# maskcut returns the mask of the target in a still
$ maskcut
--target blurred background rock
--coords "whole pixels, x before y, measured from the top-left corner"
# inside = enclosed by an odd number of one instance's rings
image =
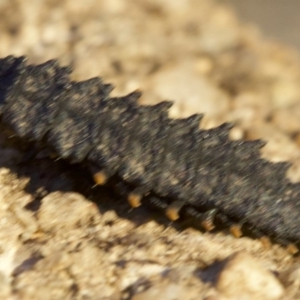
[[[278,39],[278,40],[300,48],[300,36],[299,32],[300,26],[300,0],[224,0],[220,1],[231,5],[239,15],[241,19],[255,23],[269,38],[272,37]]]

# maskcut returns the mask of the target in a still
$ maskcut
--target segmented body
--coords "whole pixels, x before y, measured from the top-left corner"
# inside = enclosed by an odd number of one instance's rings
[[[112,176],[117,176],[122,190],[128,192],[128,199],[132,206],[138,206],[142,196],[149,195],[143,199],[166,211],[171,220],[182,214],[200,220],[205,229],[212,229],[216,220],[226,225],[243,224],[257,236],[266,235],[283,244],[300,243],[300,183],[293,184],[285,177],[289,163],[272,163],[260,158],[259,149],[265,144],[260,141],[232,141],[227,138],[231,125],[225,124],[210,130],[199,129],[200,115],[195,115],[185,119],[169,119],[168,112],[171,102],[163,102],[153,106],[141,106],[136,103],[141,93],[135,92],[124,97],[114,98],[108,97],[112,87],[95,78],[82,82],[73,82],[69,80],[70,69],[60,67],[56,61],[49,61],[40,65],[26,65],[24,57],[16,58],[11,56],[0,60],[0,111],[2,118],[2,123],[9,127],[19,138],[33,142],[43,147],[48,147],[60,157],[74,163],[82,163],[88,165],[92,171],[96,182],[103,183]]]

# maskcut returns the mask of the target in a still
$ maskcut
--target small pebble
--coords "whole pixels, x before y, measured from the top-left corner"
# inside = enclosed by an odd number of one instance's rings
[[[281,284],[270,271],[263,269],[252,256],[244,253],[237,253],[230,257],[218,277],[217,284],[217,288],[220,293],[232,300],[274,300],[281,299],[284,291]]]

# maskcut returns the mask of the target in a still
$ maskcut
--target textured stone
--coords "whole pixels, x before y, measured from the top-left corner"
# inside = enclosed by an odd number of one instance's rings
[[[225,264],[223,269],[219,275],[217,283],[217,290],[225,296],[232,300],[250,300],[254,299],[259,300],[275,300],[279,299],[283,296],[284,290],[280,283],[270,271],[264,270],[254,258],[247,254],[243,253],[238,253],[229,258]]]

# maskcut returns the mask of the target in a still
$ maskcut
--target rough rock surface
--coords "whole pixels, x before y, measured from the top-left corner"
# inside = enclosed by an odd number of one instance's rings
[[[224,262],[224,266],[219,274],[216,286],[218,291],[229,299],[245,299],[243,300],[252,299],[271,299],[280,299],[283,295],[283,288],[270,271],[263,270],[255,260],[249,255],[243,253],[239,253],[234,255]]]
[[[74,79],[83,79],[100,75],[108,82],[116,84],[115,94],[120,95],[138,88],[144,91],[143,103],[153,103],[168,98],[178,101],[171,113],[173,117],[186,116],[199,111],[207,113],[203,123],[206,128],[213,127],[225,121],[233,121],[237,126],[231,131],[232,138],[263,138],[269,141],[262,154],[273,161],[290,160],[293,164],[288,175],[295,181],[300,180],[300,123],[298,119],[300,103],[300,63],[298,53],[281,45],[268,41],[253,27],[244,25],[228,8],[213,1],[182,0],[178,1],[137,0],[133,1],[116,0],[108,1],[17,1],[1,0],[0,5],[0,57],[12,54],[29,56],[29,61],[39,63],[51,58],[59,58],[61,62],[74,66]],[[162,215],[154,215],[142,207],[132,211],[112,191],[104,189],[92,189],[83,182],[80,170],[45,158],[18,164],[22,157],[22,149],[1,133],[0,145],[0,299],[117,299],[173,299],[174,294],[180,299],[235,299],[219,286],[226,269],[215,267],[217,261],[225,264],[229,256],[237,252],[247,252],[260,266],[256,271],[264,281],[270,278],[278,290],[283,289],[283,295],[277,294],[277,299],[299,299],[299,258],[293,258],[285,248],[244,237],[237,240],[226,232],[203,233],[191,228],[183,229],[177,224],[169,224]],[[249,282],[245,282],[244,294],[252,295],[247,291]],[[236,261],[236,267],[243,266],[243,262]],[[251,263],[249,273],[256,270]]]

